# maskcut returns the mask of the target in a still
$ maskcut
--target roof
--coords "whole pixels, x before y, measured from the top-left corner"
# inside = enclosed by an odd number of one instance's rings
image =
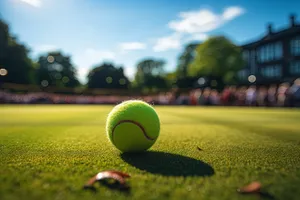
[[[269,43],[269,42],[278,40],[282,38],[290,37],[296,35],[298,32],[300,36],[300,25],[298,24],[291,27],[283,29],[277,32],[268,33],[264,35],[261,39],[255,40],[257,41],[252,42],[242,45],[241,46],[241,47],[246,48],[252,48],[258,46],[262,44]]]

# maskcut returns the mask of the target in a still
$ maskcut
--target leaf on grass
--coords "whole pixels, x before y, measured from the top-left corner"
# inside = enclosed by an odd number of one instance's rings
[[[197,146],[197,148],[200,152],[201,151],[203,150],[201,148]]]
[[[238,189],[238,192],[241,193],[245,194],[252,193],[259,193],[261,191],[261,187],[262,187],[261,183],[257,181],[251,183],[250,184]]]
[[[97,174],[90,179],[88,181],[84,186],[84,189],[93,189],[94,191],[94,186],[93,186],[95,182],[100,182],[109,187],[113,189],[117,188],[120,189],[124,189],[128,188],[127,184],[126,183],[126,178],[128,178],[131,176],[127,174],[122,172],[113,170],[108,170],[110,171],[104,171]]]
[[[275,197],[271,194],[266,191],[262,191],[262,186],[260,182],[256,181],[251,183],[250,184],[239,189],[237,191],[242,194],[253,194],[259,196],[259,197],[264,199],[275,200]]]

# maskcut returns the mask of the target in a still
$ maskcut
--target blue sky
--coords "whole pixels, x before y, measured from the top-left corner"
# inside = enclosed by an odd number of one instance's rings
[[[150,1],[126,0],[9,0],[0,0],[0,17],[10,25],[11,32],[30,48],[32,58],[36,60],[41,53],[51,50],[61,50],[65,53],[72,56],[72,60],[78,70],[80,80],[84,82],[88,70],[97,64],[106,61],[111,61],[118,65],[123,65],[127,76],[133,77],[136,63],[144,58],[162,58],[166,60],[166,71],[173,70],[176,66],[178,56],[186,44],[192,41],[204,41],[208,36],[224,34],[238,44],[242,44],[257,38],[266,32],[266,23],[272,22],[275,29],[289,25],[289,16],[291,12],[299,16],[298,20],[300,23],[300,1],[244,0],[235,0],[231,1],[223,0],[192,0],[188,1],[178,0],[154,0]]]

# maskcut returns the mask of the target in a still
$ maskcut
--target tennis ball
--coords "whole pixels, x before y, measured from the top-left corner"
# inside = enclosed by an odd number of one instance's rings
[[[148,149],[154,144],[157,139],[159,135],[160,127],[160,121],[158,116],[155,110],[152,106],[145,102],[140,100],[129,100],[115,106],[109,114],[106,123],[106,129],[107,135],[112,144],[118,149],[123,152],[134,152],[143,151]]]

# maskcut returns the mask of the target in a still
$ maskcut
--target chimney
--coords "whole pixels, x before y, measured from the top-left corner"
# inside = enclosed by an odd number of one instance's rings
[[[295,15],[293,14],[291,15],[290,16],[290,23],[291,27],[294,27],[295,25]]]
[[[270,34],[274,33],[273,32],[272,28],[273,30],[272,25],[270,22],[267,27],[268,29],[268,33]]]

